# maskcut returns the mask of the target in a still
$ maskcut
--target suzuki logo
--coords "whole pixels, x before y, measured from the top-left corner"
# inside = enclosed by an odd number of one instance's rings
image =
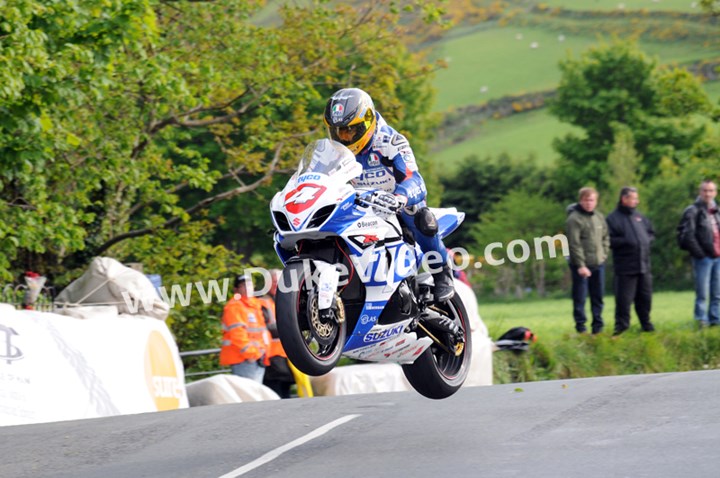
[[[6,360],[9,365],[12,361],[22,359],[23,355],[22,351],[18,348],[12,345],[12,337],[19,334],[13,329],[0,324],[0,332],[5,332],[5,349],[4,354],[0,347],[0,358]]]

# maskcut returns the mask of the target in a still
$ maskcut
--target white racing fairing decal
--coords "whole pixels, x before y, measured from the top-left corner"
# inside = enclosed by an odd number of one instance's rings
[[[337,290],[339,278],[339,273],[335,266],[321,261],[315,261],[315,263],[319,268],[322,267],[322,270],[320,274],[318,286],[318,306],[320,310],[325,310],[331,307],[333,298]]]
[[[411,364],[432,344],[432,340],[428,337],[418,338],[415,332],[409,333],[401,333],[383,341],[379,342],[344,353],[345,356],[359,360],[378,362],[388,362],[404,364]],[[374,327],[368,335],[372,334],[378,327]],[[381,326],[391,328],[397,324],[387,326]]]

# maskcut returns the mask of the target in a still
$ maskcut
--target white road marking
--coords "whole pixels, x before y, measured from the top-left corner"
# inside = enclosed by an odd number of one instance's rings
[[[313,431],[287,444],[277,448],[269,452],[257,459],[239,468],[219,477],[220,478],[235,478],[244,474],[275,459],[284,453],[326,433],[334,428],[360,416],[359,414],[352,414],[340,418],[320,427]]]

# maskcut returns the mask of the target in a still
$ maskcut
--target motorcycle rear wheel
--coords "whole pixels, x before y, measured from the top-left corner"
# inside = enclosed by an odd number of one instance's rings
[[[463,332],[465,342],[463,350],[459,356],[450,353],[438,344],[434,343],[417,358],[414,363],[402,366],[404,374],[415,390],[424,396],[433,399],[442,399],[451,396],[461,387],[468,375],[472,353],[471,330],[467,312],[458,293],[449,301],[432,305],[435,309],[450,317]]]
[[[291,263],[284,270],[280,279],[290,290],[283,292],[279,286],[276,297],[276,317],[279,337],[288,358],[292,364],[305,374],[313,376],[324,375],[334,368],[341,357],[346,337],[346,323],[344,319],[344,309],[341,299],[337,297],[337,309],[333,319],[324,321],[320,318],[317,301],[317,294],[313,289],[313,285],[306,280],[301,263]]]

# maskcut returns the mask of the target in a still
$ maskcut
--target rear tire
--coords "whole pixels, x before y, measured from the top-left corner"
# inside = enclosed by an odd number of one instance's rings
[[[276,317],[279,337],[290,362],[306,375],[317,376],[325,374],[335,367],[342,354],[346,336],[346,323],[344,319],[344,309],[341,299],[337,296],[337,310],[332,320],[324,322],[320,319],[317,304],[317,295],[312,288],[313,284],[307,284],[302,263],[291,263],[284,270],[279,282],[292,290],[283,293],[278,287],[276,298]]]
[[[464,349],[459,356],[452,355],[438,345],[434,343],[419,356],[413,364],[403,365],[403,371],[406,377],[415,390],[427,398],[436,399],[442,399],[451,396],[461,387],[468,375],[472,353],[471,333],[468,315],[460,297],[457,293],[451,300],[443,303],[434,304],[435,308],[442,311],[455,322],[463,332],[465,343]],[[417,331],[422,334],[421,328]]]

